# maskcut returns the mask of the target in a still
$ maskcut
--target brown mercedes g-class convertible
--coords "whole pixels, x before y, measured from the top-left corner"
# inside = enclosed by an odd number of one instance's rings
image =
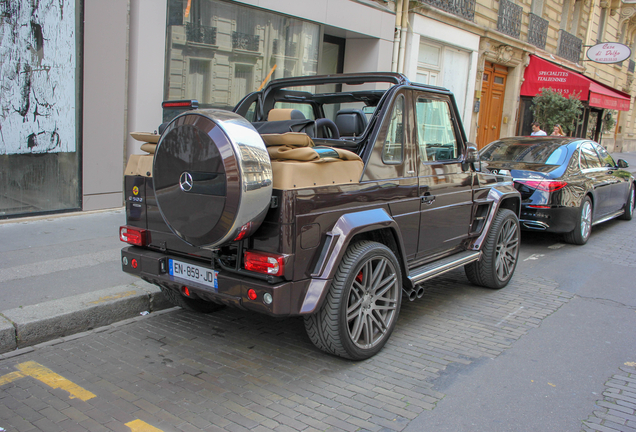
[[[193,311],[209,312],[225,305],[276,316],[303,316],[308,336],[319,349],[350,359],[366,359],[382,349],[395,327],[403,296],[413,301],[425,292],[418,284],[462,265],[470,282],[493,289],[503,288],[513,276],[518,257],[520,196],[509,178],[479,171],[478,151],[467,142],[453,96],[447,89],[417,84],[396,73],[366,73],[277,79],[260,91],[248,95],[231,111],[200,109],[185,111],[160,127],[160,134],[134,134],[148,155],[132,155],[126,168],[125,184],[127,225],[120,228],[120,238],[131,245],[122,250],[122,269],[160,287],[171,303]]]

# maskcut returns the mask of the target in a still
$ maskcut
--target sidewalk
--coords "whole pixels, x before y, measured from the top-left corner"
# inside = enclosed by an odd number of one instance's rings
[[[115,210],[48,216],[0,221],[0,354],[13,350],[81,332],[140,315],[171,307],[157,287],[121,271],[120,251],[125,245],[118,238],[119,226],[125,223],[124,208]],[[629,163],[629,172],[636,172],[636,152],[613,153],[614,160],[623,159]]]
[[[164,299],[158,288],[121,271],[120,251],[125,245],[118,238],[119,226],[125,223],[124,208],[115,210],[57,215],[0,221],[0,353],[80,332],[171,306]]]

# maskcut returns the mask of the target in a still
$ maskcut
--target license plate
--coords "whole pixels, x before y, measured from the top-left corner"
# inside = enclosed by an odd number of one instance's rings
[[[174,277],[191,281],[213,288],[217,291],[218,287],[217,278],[218,272],[207,268],[179,261],[171,259],[169,259],[169,274]]]

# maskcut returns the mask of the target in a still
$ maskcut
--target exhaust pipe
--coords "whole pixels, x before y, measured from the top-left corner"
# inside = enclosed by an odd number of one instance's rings
[[[425,292],[424,288],[420,286],[417,290],[416,295],[416,296],[418,299],[422,298]]]
[[[403,293],[408,297],[409,301],[414,301],[416,298],[416,291],[413,289],[409,289],[403,288]]]

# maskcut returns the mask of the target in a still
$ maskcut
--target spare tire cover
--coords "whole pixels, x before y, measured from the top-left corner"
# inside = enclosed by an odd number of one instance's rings
[[[270,205],[272,192],[272,173],[271,162],[264,143],[252,125],[244,118],[233,112],[209,109],[190,111],[175,118],[167,127],[160,139],[155,152],[153,177],[157,204],[164,221],[176,235],[192,246],[214,248],[233,241],[237,236],[246,237],[259,227]]]

